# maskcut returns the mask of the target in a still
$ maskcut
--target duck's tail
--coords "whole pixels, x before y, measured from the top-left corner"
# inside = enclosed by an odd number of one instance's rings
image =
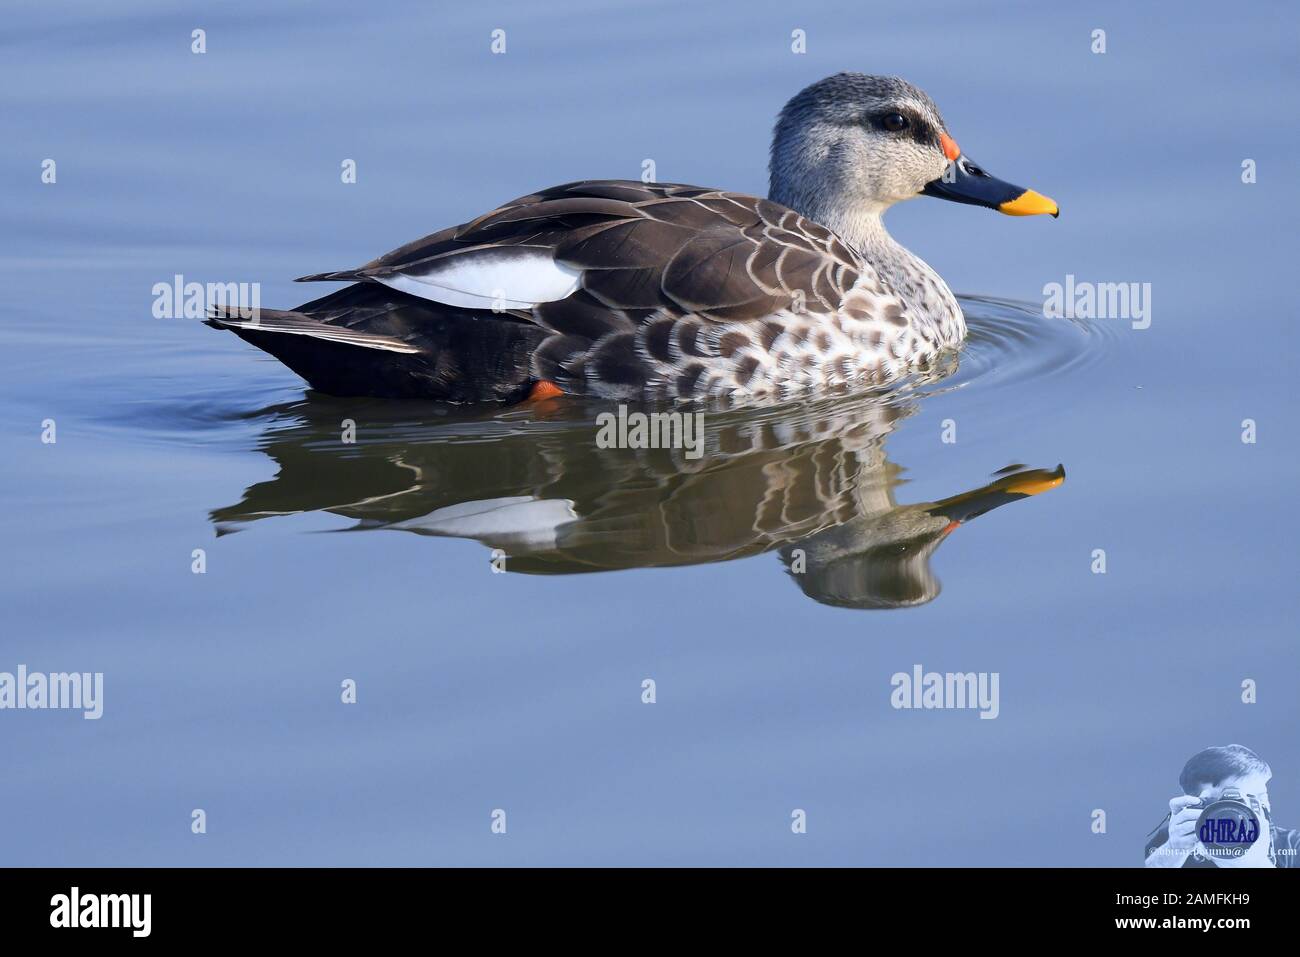
[[[549,333],[539,326],[510,315],[484,315],[436,303],[373,283],[356,283],[290,310],[237,311],[233,308],[211,309],[206,324],[230,331],[284,363],[317,390],[335,395],[430,399],[454,402],[515,402],[527,396],[532,383],[530,357]]]
[[[436,361],[419,347],[392,336],[366,332],[318,319],[301,312],[262,309],[250,316],[229,308],[211,309],[205,324],[228,330],[282,362],[320,392],[343,396],[423,397],[436,394]]]
[[[363,270],[355,269],[342,270],[326,272],[304,276],[296,278],[293,282],[347,281],[345,282],[370,281],[370,277],[364,275]]]
[[[372,334],[325,322],[300,312],[265,309],[247,310],[230,306],[211,306],[205,321],[207,325],[232,331],[263,349],[265,337],[279,335],[307,336],[314,339],[362,348],[396,353],[415,354],[421,352],[419,348],[394,337]]]

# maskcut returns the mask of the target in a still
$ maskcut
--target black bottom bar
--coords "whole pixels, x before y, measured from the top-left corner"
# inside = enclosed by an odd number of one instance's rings
[[[0,921],[7,943],[37,937],[86,945],[144,939],[174,942],[260,941],[281,938],[302,942],[380,941],[434,930],[440,935],[462,928],[495,937],[512,929],[525,934],[533,918],[549,929],[577,935],[620,930],[635,937],[697,922],[735,936],[768,933],[777,921],[797,933],[801,922],[856,924],[862,939],[912,927],[924,940],[969,939],[1073,940],[1081,934],[1186,941],[1189,934],[1227,945],[1292,926],[1297,887],[1287,875],[1274,870],[1022,870],[1000,869],[869,870],[632,870],[213,869],[0,869]]]

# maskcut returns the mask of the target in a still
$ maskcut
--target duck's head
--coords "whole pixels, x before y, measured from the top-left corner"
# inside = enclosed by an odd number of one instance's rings
[[[965,157],[948,131],[937,106],[924,91],[899,78],[842,72],[806,87],[789,101],[781,112],[774,131],[770,167],[770,198],[846,235],[856,234],[863,220],[876,220],[892,204],[924,194],[990,208],[1010,215],[1059,214],[1056,204],[1045,196],[994,178]]]

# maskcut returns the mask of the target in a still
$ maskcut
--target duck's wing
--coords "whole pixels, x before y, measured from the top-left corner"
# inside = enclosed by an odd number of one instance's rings
[[[777,203],[744,194],[683,185],[600,180],[567,184],[517,199],[473,221],[424,237],[357,268],[302,277],[301,281],[355,281],[379,283],[428,300],[463,309],[509,313],[538,324],[552,334],[550,353],[584,354],[593,343],[602,342],[616,363],[619,351],[636,348],[629,335],[621,344],[619,333],[633,333],[648,320],[693,317],[683,328],[661,323],[659,348],[690,352],[701,325],[758,322],[783,310],[819,312],[835,310],[867,265],[833,233]],[[654,333],[642,330],[641,348],[654,352]]]

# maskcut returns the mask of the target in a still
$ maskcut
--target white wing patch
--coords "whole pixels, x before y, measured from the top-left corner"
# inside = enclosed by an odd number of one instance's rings
[[[562,300],[579,289],[582,272],[555,262],[551,251],[527,247],[501,247],[478,249],[449,255],[418,266],[417,270],[372,276],[376,281],[405,293],[448,305],[473,309],[529,309],[536,304]]]

